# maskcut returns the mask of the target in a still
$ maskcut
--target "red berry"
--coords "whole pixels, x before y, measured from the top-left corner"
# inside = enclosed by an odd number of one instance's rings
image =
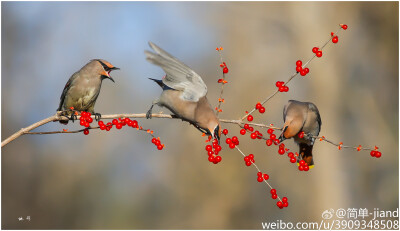
[[[257,103],[255,107],[255,109],[260,109],[258,108],[262,107],[261,103]]]
[[[338,36],[334,36],[332,39],[333,44],[334,43],[337,43],[338,41]]]
[[[257,175],[257,176],[261,177],[259,176],[262,176],[262,172],[258,172]]]
[[[82,111],[81,113],[81,117],[86,117],[87,115],[85,111]]]
[[[247,118],[248,121],[253,121],[253,116],[251,115],[250,114]]]
[[[244,129],[249,129],[249,125],[247,124],[245,124],[244,127]]]
[[[132,121],[132,126],[133,128],[137,128],[138,126],[138,122],[135,120]]]
[[[152,138],[152,142],[154,145],[157,139],[156,138]]]
[[[288,207],[288,202],[283,202],[283,207]]]
[[[233,143],[232,142],[231,138],[227,138],[226,141],[227,144]]]
[[[303,171],[308,171],[309,170],[309,166],[308,165],[304,165],[303,169],[305,170]]]
[[[308,75],[309,72],[309,68],[305,68],[304,70],[305,70]]]
[[[276,140],[276,135],[275,134],[271,134],[270,137],[270,139],[274,140],[275,138]]]
[[[318,51],[316,54],[316,56],[319,57],[317,58],[322,57],[322,51]]]
[[[245,135],[246,134],[246,130],[245,129],[241,129],[240,132],[241,135]]]
[[[88,117],[87,120],[88,123],[92,123],[93,121],[94,120],[90,117]]]
[[[288,154],[289,159],[290,158],[294,158],[294,154],[291,152],[289,153]]]
[[[346,25],[342,25],[342,28],[345,30],[347,30],[348,26]]]
[[[318,47],[313,47],[312,51],[313,53],[317,53],[319,49]]]
[[[271,195],[272,199],[277,199],[278,195],[277,197],[277,194],[273,194]]]
[[[246,161],[246,166],[250,166],[251,164],[251,162],[249,160],[247,163]]]
[[[371,151],[370,154],[372,157],[375,157],[376,153],[376,151]]]
[[[302,69],[302,67],[301,66],[297,66],[296,68],[296,72],[300,72]]]
[[[270,192],[272,194],[276,194],[276,189],[271,189]]]
[[[107,127],[103,124],[104,125],[100,125],[100,130],[105,130],[106,128]]]
[[[215,158],[213,157],[215,156],[209,156],[208,159],[209,162],[213,162]]]
[[[222,157],[220,156],[216,156],[215,159],[218,163],[219,162],[222,160]]]
[[[131,121],[129,118],[125,118],[125,123],[127,123]]]
[[[303,160],[300,160],[299,163],[300,166],[303,166],[307,163]]]
[[[214,154],[214,152],[213,151],[209,151],[208,154],[210,156]]]
[[[259,110],[260,113],[264,113],[266,109],[264,108],[266,107],[260,107]]]
[[[235,144],[234,143],[230,143],[229,146],[231,149],[235,148]]]
[[[85,134],[83,135],[88,135],[89,134],[89,130],[88,129],[84,129],[83,133]]]
[[[278,200],[277,205],[281,210],[283,207],[283,203],[280,201],[279,202]]]
[[[282,87],[279,87],[278,91],[280,92],[284,92],[285,90],[284,86],[280,86]]]
[[[91,113],[90,112],[86,112],[86,116],[89,117],[91,116]]]
[[[212,146],[210,145],[206,145],[205,149],[207,150],[205,151],[212,151]]]
[[[275,131],[273,129],[269,128],[267,131],[267,133],[271,134]]]
[[[232,137],[232,142],[235,144],[239,143],[238,142],[238,138],[235,136]]]
[[[223,68],[223,73],[226,73],[224,74],[228,73],[229,69],[226,67]]]
[[[293,163],[297,162],[296,161],[296,159],[294,158],[290,158],[290,162]]]
[[[299,60],[296,62],[296,66],[302,66],[302,62],[303,61]]]
[[[275,145],[277,145],[281,142],[277,139],[273,139],[275,140],[273,141]]]
[[[279,149],[278,152],[281,156],[282,155],[285,153],[285,150],[283,149]]]
[[[217,147],[216,145],[215,152],[220,152],[222,149],[222,147],[218,145]]]
[[[284,92],[288,92],[289,91],[289,87],[287,86],[282,87],[284,88]]]
[[[285,148],[285,144],[283,143],[279,145],[279,149],[284,149]]]
[[[375,155],[376,158],[380,158],[382,154],[380,153],[382,152],[377,151]]]
[[[254,155],[253,154],[249,154],[249,158],[252,159],[254,159]]]
[[[224,135],[227,135],[228,134],[228,130],[226,129],[224,129],[223,132]]]
[[[276,87],[281,87],[282,86],[284,82],[280,81],[277,81],[276,83]]]
[[[113,119],[112,122],[112,124],[116,125],[117,123],[118,125],[118,120],[117,119]]]
[[[283,204],[284,203],[288,201],[287,197],[283,197],[282,200]]]
[[[162,146],[161,144],[157,146],[158,151],[159,150],[162,150],[163,148],[163,144]]]
[[[122,124],[119,123],[115,125],[117,129],[121,129],[122,128]]]
[[[269,175],[267,174],[263,174],[263,176],[264,180],[268,180],[269,179]]]
[[[245,155],[244,160],[246,162],[250,161],[250,159],[247,155],[246,157]]]
[[[85,123],[87,123],[83,120],[81,120],[80,123],[81,126],[85,126]],[[82,117],[81,116],[81,118],[82,118]]]
[[[300,71],[300,75],[303,76],[304,76],[308,73],[304,70],[306,69],[304,69]]]
[[[273,141],[270,139],[269,138],[266,142],[267,147],[268,146],[271,146]]]
[[[86,127],[90,127],[90,124],[87,122],[85,122],[84,126]]]
[[[253,127],[249,127],[248,131],[249,130],[251,132],[255,131],[254,130],[254,128]]]
[[[298,169],[301,171],[305,170],[304,169],[304,166],[300,165],[299,167],[298,165]]]
[[[300,132],[299,134],[298,132],[298,137],[300,138],[304,138],[304,132]]]
[[[257,134],[255,133],[251,133],[251,137],[252,139],[256,139],[257,138]]]
[[[258,177],[257,180],[259,182],[263,182],[263,178],[262,177]]]
[[[158,146],[161,144],[160,140],[157,139],[155,142],[155,145]]]

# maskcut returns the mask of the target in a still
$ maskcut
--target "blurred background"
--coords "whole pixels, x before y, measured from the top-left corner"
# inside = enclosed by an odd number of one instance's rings
[[[354,146],[378,146],[384,155],[379,159],[371,158],[368,151],[340,150],[326,142],[317,142],[314,149],[316,167],[307,173],[301,172],[284,157],[277,155],[277,146],[267,148],[263,142],[240,136],[240,147],[246,154],[253,153],[259,167],[271,176],[269,181],[277,190],[279,195],[289,197],[289,207],[279,211],[265,184],[258,183],[255,169],[246,167],[240,154],[223,146],[221,163],[214,165],[207,161],[204,138],[194,127],[178,120],[155,119],[138,121],[144,127],[153,129],[166,146],[161,152],[157,150],[147,135],[128,128],[106,132],[92,130],[90,134],[26,135],[5,146],[1,153],[2,229],[261,229],[261,222],[281,220],[287,222],[308,221],[321,222],[321,212],[327,209],[358,208],[396,210],[399,202],[399,126],[398,122],[399,48],[398,2],[137,2],[1,2],[2,57],[1,62],[1,137],[2,141],[18,130],[55,113],[63,87],[70,76],[90,60],[96,58],[106,59],[122,70],[111,73],[116,82],[104,81],[95,109],[103,114],[120,113],[144,113],[162,90],[147,77],[160,78],[164,75],[162,69],[146,62],[143,51],[148,48],[147,41],[152,41],[182,60],[200,75],[208,86],[208,98],[215,107],[219,94],[217,79],[222,76],[216,46],[224,46],[223,56],[229,68],[228,82],[225,90],[222,119],[238,119],[248,110],[276,90],[275,81],[286,81],[294,71],[296,59],[307,60],[312,56],[311,47],[322,45],[342,22],[350,27],[339,34],[339,44],[327,46],[321,59],[313,59],[307,77],[297,77],[289,84],[290,92],[276,95],[266,106],[266,114],[255,114],[255,122],[281,126],[283,105],[290,99],[313,102],[318,106],[322,119],[321,134],[334,141]],[[72,130],[79,128],[79,123],[65,125],[50,123],[35,131]],[[239,126],[223,124],[232,134],[239,134]],[[292,139],[285,142],[289,149],[298,150]],[[20,216],[31,216],[31,221],[17,221]],[[156,108],[155,112],[169,110]]]

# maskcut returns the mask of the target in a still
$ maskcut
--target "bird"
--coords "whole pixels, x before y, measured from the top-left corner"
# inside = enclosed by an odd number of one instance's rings
[[[316,105],[310,102],[302,102],[294,100],[289,100],[287,104],[284,107],[283,114],[283,118],[284,122],[283,131],[279,138],[280,142],[286,139],[294,138],[294,140],[299,146],[299,158],[302,158],[310,167],[314,167],[314,163],[312,151],[315,139],[319,134],[321,129],[321,119],[318,108],[317,109]],[[302,138],[298,137],[300,132],[304,132],[304,137]]]
[[[146,118],[151,118],[154,105],[167,108],[172,112],[174,117],[179,118],[190,123],[202,132],[220,141],[221,131],[220,122],[207,98],[207,87],[201,77],[189,67],[185,64],[150,41],[149,46],[153,49],[155,53],[149,51],[145,51],[147,61],[162,68],[166,74],[161,80],[149,78],[158,84],[163,90],[160,97],[153,101],[151,106],[146,114]]]
[[[94,114],[97,120],[101,117],[101,113],[94,113],[94,106],[99,95],[103,78],[104,79],[109,79],[115,83],[114,79],[110,75],[111,70],[120,70],[109,62],[105,60],[101,59],[94,59],[90,61],[78,71],[73,74],[69,79],[66,84],[61,95],[60,99],[60,103],[57,111],[63,111],[63,115],[71,115],[72,121],[75,117],[71,108],[76,111],[86,111]],[[68,120],[61,120],[60,123],[64,124],[68,124]]]

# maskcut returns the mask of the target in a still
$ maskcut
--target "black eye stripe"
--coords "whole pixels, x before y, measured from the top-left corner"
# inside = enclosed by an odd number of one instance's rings
[[[105,71],[109,71],[112,69],[110,68],[105,64],[102,62],[102,61],[98,60],[99,62],[103,67]]]

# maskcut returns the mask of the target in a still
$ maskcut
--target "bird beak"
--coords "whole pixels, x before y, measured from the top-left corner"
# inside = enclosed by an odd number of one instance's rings
[[[121,69],[117,67],[113,67],[110,69],[115,70],[119,70]]]
[[[218,145],[220,145],[220,137],[217,131],[216,133],[214,133],[213,137],[218,140]]]
[[[105,72],[107,71],[103,71],[102,73],[101,71],[101,76],[105,78],[109,78],[111,81],[115,83],[114,79],[108,74],[112,71]]]

